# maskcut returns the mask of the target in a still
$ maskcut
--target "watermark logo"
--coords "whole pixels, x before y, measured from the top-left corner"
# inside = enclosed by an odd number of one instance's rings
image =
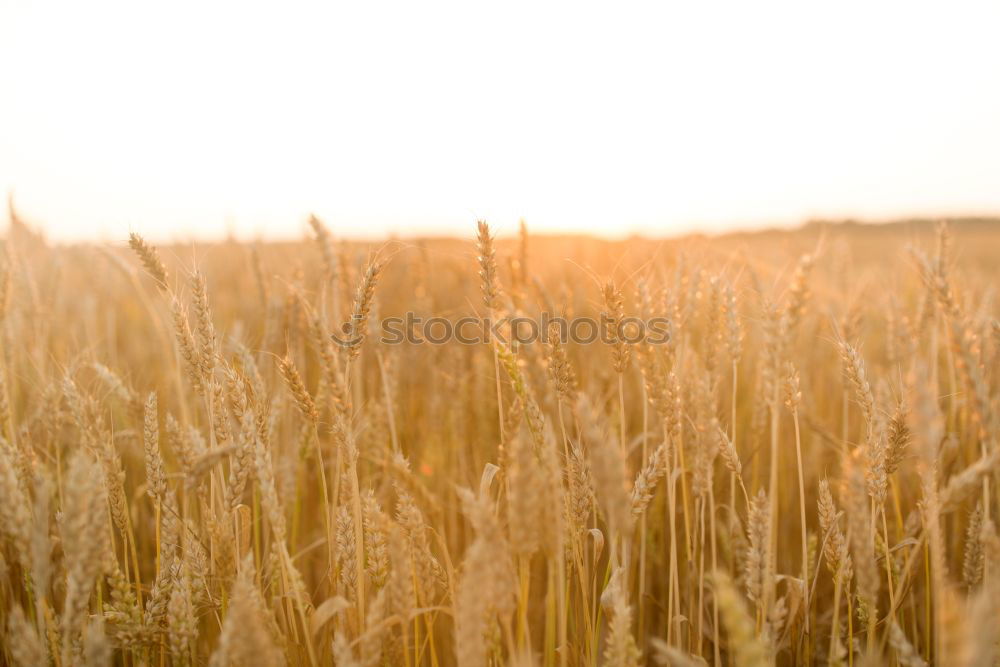
[[[360,316],[354,315],[350,320],[343,323],[339,334],[335,333],[330,337],[343,348],[352,348],[362,343],[365,337],[363,331],[361,330],[362,320]]]
[[[404,316],[384,318],[378,325],[378,342],[385,345],[420,344],[442,345],[455,342],[466,345],[490,344],[495,341],[508,345],[548,344],[555,338],[561,343],[589,344],[599,342],[606,344],[640,344],[661,345],[669,342],[671,330],[670,319],[661,317],[642,319],[637,317],[613,318],[603,313],[597,318],[585,317],[565,318],[543,313],[538,317],[507,316],[496,319],[488,317],[465,316],[454,320],[443,317],[423,317],[408,311]],[[358,345],[364,338],[358,322],[348,321],[332,337],[340,346],[348,348]]]

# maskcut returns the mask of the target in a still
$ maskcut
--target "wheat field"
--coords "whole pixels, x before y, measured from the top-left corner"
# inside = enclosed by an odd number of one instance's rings
[[[654,241],[534,236],[523,224],[497,236],[486,223],[470,224],[468,238],[348,243],[314,217],[302,242],[153,246],[137,233],[117,244],[52,246],[13,214],[0,265],[0,663],[14,665],[560,665],[993,665],[1000,636],[1000,539],[996,531],[1000,336],[997,296],[1000,229],[989,224],[811,225],[792,231]],[[430,328],[397,345],[380,334],[380,322],[407,314],[451,320],[506,317],[601,318],[612,323],[606,340],[513,342],[512,334],[477,344],[430,341]],[[633,317],[668,322],[666,340],[631,342],[618,325]]]

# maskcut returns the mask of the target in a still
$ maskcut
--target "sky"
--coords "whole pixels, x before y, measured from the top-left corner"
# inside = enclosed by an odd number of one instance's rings
[[[339,236],[471,234],[478,217],[511,234],[522,216],[535,231],[659,235],[794,223],[809,219],[1000,214],[1000,3],[907,1],[577,2],[308,2],[87,0],[0,0],[0,195],[12,194],[20,214],[57,240],[121,240],[134,230],[155,241],[226,236],[288,238],[301,236],[313,211]]]

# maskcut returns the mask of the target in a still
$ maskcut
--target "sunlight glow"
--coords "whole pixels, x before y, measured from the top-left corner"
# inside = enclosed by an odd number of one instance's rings
[[[121,241],[134,228],[154,239],[194,236],[298,236],[308,212],[316,211],[338,235],[469,233],[476,217],[487,217],[508,234],[522,215],[535,230],[659,234],[798,221],[815,216],[885,217],[1000,212],[1000,3],[837,2],[624,3],[148,2],[105,0],[78,2],[2,0],[0,12],[0,193],[13,192],[19,209],[56,239],[99,238]]]

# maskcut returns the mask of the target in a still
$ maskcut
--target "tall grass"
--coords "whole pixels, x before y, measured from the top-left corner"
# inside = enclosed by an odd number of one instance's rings
[[[956,227],[873,230],[855,227],[662,242],[533,237],[523,222],[512,240],[482,222],[464,239],[346,243],[314,216],[303,243],[156,247],[135,234],[119,245],[53,247],[15,218],[0,258],[0,662],[15,665],[484,665],[995,664],[999,637],[997,500],[1000,326],[995,292],[1000,233]],[[669,342],[632,344],[620,332],[604,342],[386,344],[379,323],[409,311],[425,318],[540,316],[669,319]]]

